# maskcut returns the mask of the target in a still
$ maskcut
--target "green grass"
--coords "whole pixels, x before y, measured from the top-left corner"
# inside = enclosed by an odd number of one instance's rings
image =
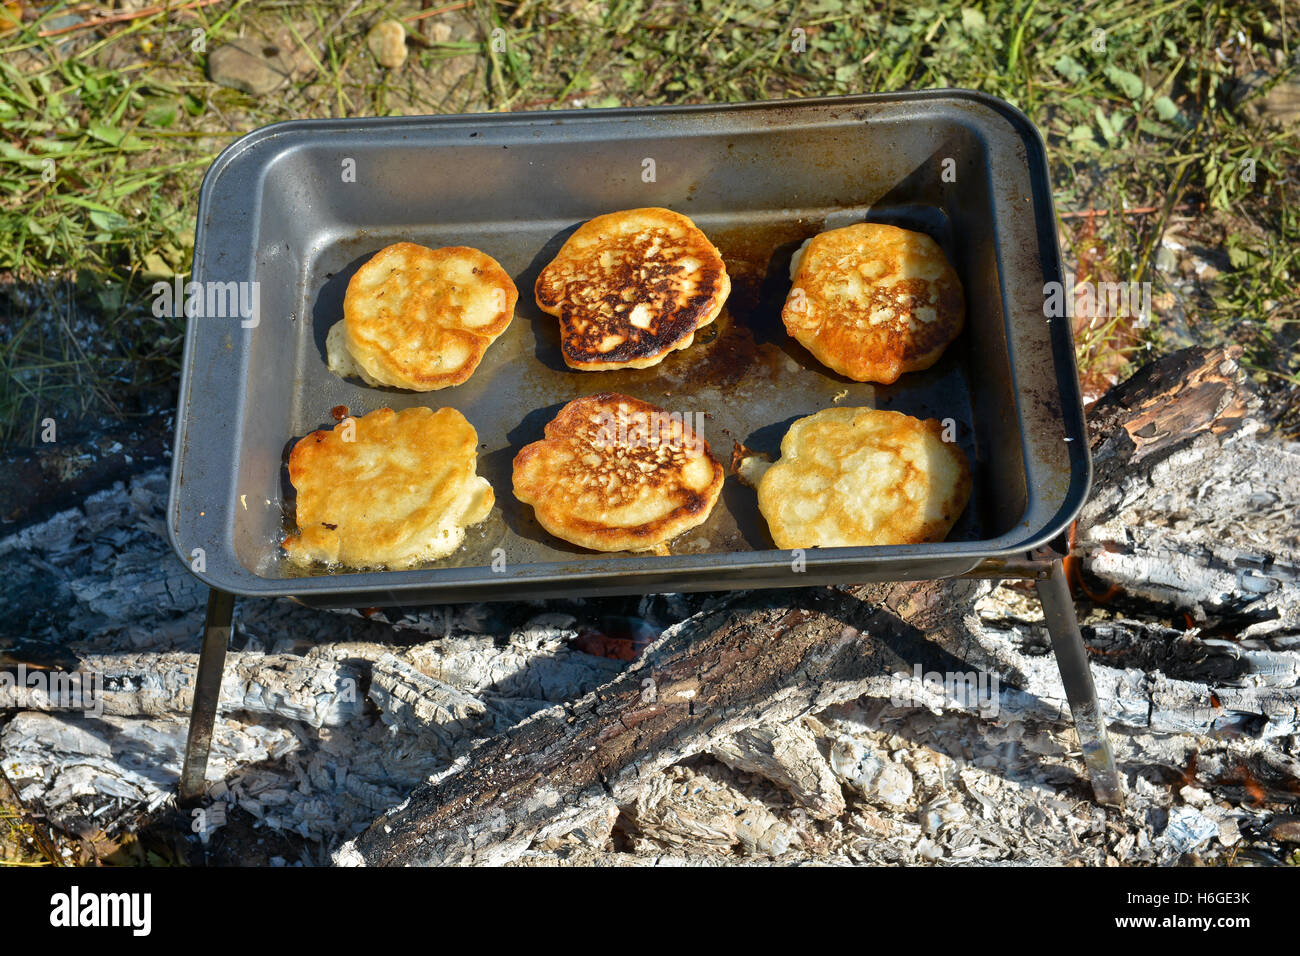
[[[1103,384],[1139,354],[1192,342],[1240,342],[1259,378],[1300,383],[1295,285],[1300,249],[1300,138],[1246,122],[1228,102],[1233,77],[1266,66],[1282,80],[1295,75],[1296,13],[1278,2],[1198,0],[1018,0],[903,2],[744,2],[481,0],[430,20],[456,25],[451,38],[413,43],[407,68],[394,75],[378,69],[364,44],[365,31],[377,18],[417,13],[417,4],[252,3],[241,1],[42,39],[36,33],[67,11],[56,3],[20,31],[0,36],[0,353],[0,439],[34,441],[42,420],[149,414],[167,405],[179,358],[181,323],[151,316],[147,292],[154,278],[188,270],[198,185],[204,169],[223,145],[245,130],[289,117],[734,101],[951,86],[981,90],[1010,100],[1033,117],[1047,140],[1058,210],[1152,208],[1150,213],[1061,220],[1066,258],[1088,262],[1092,279],[1151,279],[1156,295],[1178,300],[1180,318],[1142,331],[1122,320],[1080,330],[1078,345],[1085,376]],[[309,40],[316,73],[290,89],[257,100],[207,82],[203,56],[190,50],[191,28],[204,28],[208,51],[257,25],[288,25]],[[1220,274],[1187,297],[1153,269],[1160,242],[1171,230],[1227,257]],[[468,63],[453,84],[436,81],[445,66]],[[1256,161],[1255,183],[1238,175],[1244,158]]]

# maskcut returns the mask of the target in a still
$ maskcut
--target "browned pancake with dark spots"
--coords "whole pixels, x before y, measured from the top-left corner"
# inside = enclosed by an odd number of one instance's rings
[[[706,521],[721,492],[725,472],[708,445],[681,416],[619,393],[603,393],[570,401],[544,429],[544,439],[523,447],[513,462],[513,490],[519,501],[533,506],[537,520],[551,535],[597,551],[660,550],[674,537]]]
[[[651,207],[601,215],[580,226],[538,277],[534,290],[539,308],[560,319],[562,354],[567,365],[578,370],[602,370],[649,367],[658,363],[670,352],[690,346],[696,330],[711,323],[719,314],[731,289],[721,254],[689,218],[667,209]]]

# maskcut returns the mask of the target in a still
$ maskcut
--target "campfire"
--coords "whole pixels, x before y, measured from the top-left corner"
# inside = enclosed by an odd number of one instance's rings
[[[1167,357],[1106,394],[1089,415],[1097,476],[1067,561],[1103,722],[1109,726],[1123,808],[1097,803],[1039,604],[1028,584],[975,579],[849,587],[334,612],[269,601],[237,602],[202,797],[194,808],[173,808],[198,662],[192,620],[207,594],[143,527],[160,516],[166,480],[157,471],[90,499],[76,521],[62,515],[0,543],[10,561],[41,562],[77,597],[62,627],[100,637],[70,644],[74,660],[43,665],[103,675],[92,713],[27,704],[0,732],[4,772],[21,804],[90,842],[167,819],[215,857],[264,839],[269,862],[317,864],[798,861],[943,862],[1008,860],[1106,865],[1216,859],[1280,863],[1295,848],[1299,767],[1293,749],[1300,664],[1300,540],[1300,451],[1265,433],[1230,353],[1190,350]],[[109,578],[85,578],[78,562],[102,536],[122,543]]]

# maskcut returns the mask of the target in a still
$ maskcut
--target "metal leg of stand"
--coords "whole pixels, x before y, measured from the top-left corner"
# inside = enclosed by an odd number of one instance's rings
[[[195,683],[192,709],[183,767],[179,787],[179,801],[182,806],[194,805],[207,792],[205,779],[226,654],[230,638],[234,598],[232,594],[213,588],[210,592],[205,621],[203,640]]]
[[[1098,702],[1096,691],[1071,595],[1061,559],[1052,560],[1049,576],[1036,580],[1036,586],[1082,749],[1089,776],[1097,800],[1101,805],[1120,806],[1123,801],[1117,770]]]

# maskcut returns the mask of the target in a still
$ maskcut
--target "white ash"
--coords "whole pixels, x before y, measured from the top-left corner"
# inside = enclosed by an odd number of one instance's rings
[[[1223,577],[1173,576],[1147,599],[1191,609],[1196,626],[1108,611],[1083,621],[1096,679],[1128,797],[1123,811],[1102,810],[1091,802],[1050,643],[1033,593],[1007,585],[989,589],[972,616],[966,666],[998,675],[997,714],[988,716],[941,695],[920,706],[893,706],[890,678],[872,683],[868,697],[787,726],[759,727],[657,776],[622,808],[611,804],[574,831],[526,850],[518,865],[584,862],[605,865],[932,863],[1082,863],[1108,865],[1216,860],[1240,848],[1243,828],[1265,815],[1231,779],[1243,763],[1296,776],[1300,639],[1284,560],[1264,568],[1280,583],[1265,594]],[[574,650],[582,610],[529,602],[537,613],[518,627],[502,627],[483,605],[361,615],[310,610],[285,601],[239,601],[209,771],[211,827],[243,811],[261,828],[296,833],[328,852],[424,781],[452,770],[479,737],[501,732],[534,712],[597,688],[626,665]],[[186,689],[195,665],[207,592],[172,555],[161,533],[166,477],[157,470],[88,498],[81,506],[0,541],[0,555],[12,580],[36,587],[63,611],[22,633],[23,650],[65,652],[117,679],[106,686],[104,716],[24,710],[0,726],[0,762],[28,808],[72,829],[128,827],[172,801],[187,727]],[[1111,556],[1158,555],[1157,536],[1183,534],[1178,513],[1193,503],[1134,486],[1103,506],[1118,511],[1087,537],[1091,569],[1109,581],[1136,573]],[[1226,518],[1199,542],[1227,569],[1248,550],[1230,519],[1255,501],[1225,476],[1203,490]],[[659,628],[701,609],[708,596],[647,597],[641,612]],[[1237,641],[1213,635],[1214,615],[1243,613],[1249,633]]]
[[[1241,632],[1245,638],[1300,636],[1300,444],[1256,440],[1257,425],[1251,422],[1221,441],[1208,433],[1150,469],[1131,469],[1116,487],[1102,488],[1085,506],[1079,543],[1092,570],[1136,596],[1192,611],[1194,617],[1225,610],[1253,620]],[[1100,464],[1112,450],[1107,441],[1093,458]]]
[[[833,818],[843,812],[845,804],[841,788],[808,723],[796,723],[773,727],[757,726],[742,731],[712,747],[709,754],[736,771],[754,773],[779,786],[814,816],[821,818]]]
[[[659,775],[647,785],[625,811],[625,823],[635,852],[653,852],[682,848],[711,848],[723,851],[736,850],[750,856],[781,857],[797,839],[794,829],[781,820],[763,803],[747,796],[729,783],[723,774],[676,765]]]
[[[575,618],[546,611],[504,638],[475,632],[490,616],[481,605],[402,614],[400,635],[456,635],[398,648],[367,639],[393,635],[394,627],[353,615],[311,610],[287,601],[240,601],[236,604],[233,645],[223,675],[221,705],[208,773],[213,799],[246,811],[266,827],[295,832],[327,846],[355,833],[425,779],[445,769],[481,734],[500,732],[534,711],[594,689],[625,665],[569,649]],[[168,482],[160,469],[91,496],[81,505],[0,540],[0,559],[63,603],[58,622],[23,633],[24,651],[72,651],[76,669],[101,675],[103,717],[70,712],[23,711],[0,728],[0,760],[28,806],[76,828],[87,822],[129,825],[141,814],[172,803],[180,770],[207,591],[170,552],[162,520]],[[388,712],[366,707],[365,688],[390,705]],[[440,686],[447,696],[437,703],[426,699],[430,686]],[[450,717],[452,724],[439,738],[438,720]],[[371,685],[379,664],[379,686]]]

